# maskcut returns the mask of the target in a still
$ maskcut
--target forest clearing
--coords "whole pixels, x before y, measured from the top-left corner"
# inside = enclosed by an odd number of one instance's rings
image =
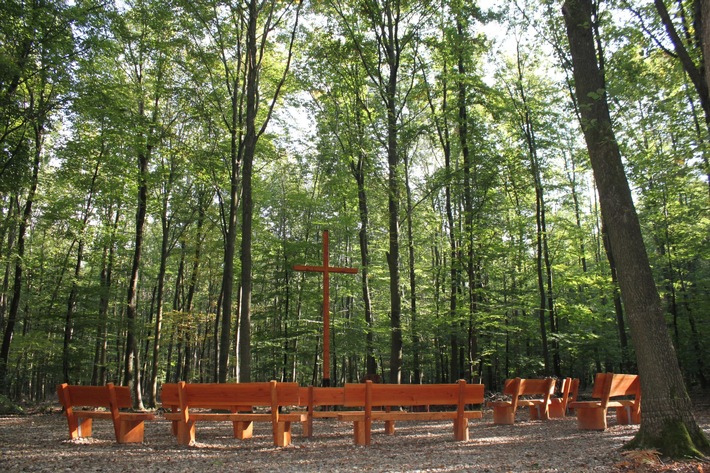
[[[54,406],[41,413],[18,416],[0,416],[0,469],[4,471],[51,472],[61,471],[164,472],[226,471],[253,472],[261,471],[332,472],[366,471],[377,472],[485,472],[489,473],[528,472],[704,473],[710,468],[710,463],[698,461],[676,462],[663,459],[648,451],[624,452],[620,447],[639,430],[635,425],[618,426],[610,416],[610,427],[604,432],[579,431],[573,417],[543,421],[528,421],[526,415],[519,416],[514,425],[493,425],[491,412],[487,409],[482,420],[472,421],[470,441],[456,443],[451,436],[450,425],[440,422],[401,424],[395,436],[383,435],[381,425],[373,432],[373,445],[366,447],[353,446],[351,426],[332,420],[316,420],[314,437],[308,439],[300,437],[300,427],[294,427],[294,444],[283,448],[273,446],[268,425],[257,425],[253,439],[240,441],[232,438],[229,423],[211,423],[200,426],[199,441],[194,447],[177,446],[168,421],[158,420],[147,423],[144,444],[119,445],[114,440],[110,422],[95,423],[93,439],[68,440],[64,416]],[[706,432],[710,433],[710,405],[706,398],[696,403],[694,409],[699,422]]]
[[[710,1],[699,0],[518,0],[514,1],[404,0],[7,0],[0,9],[0,403],[40,403],[53,398],[58,385],[123,386],[136,410],[159,408],[162,385],[274,382],[337,387],[371,378],[394,386],[466,382],[500,393],[507,379],[577,378],[587,391],[600,373],[638,374],[643,410],[640,426],[628,443],[641,450],[653,447],[674,458],[710,455],[710,442],[693,417],[689,390],[710,391]]]

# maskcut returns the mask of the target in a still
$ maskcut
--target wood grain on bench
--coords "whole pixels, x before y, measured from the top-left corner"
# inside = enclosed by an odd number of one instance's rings
[[[111,382],[104,386],[77,386],[64,383],[57,386],[58,399],[62,406],[68,422],[70,439],[74,439],[92,436],[93,419],[105,419],[113,422],[115,436],[117,443],[139,443],[144,441],[144,421],[154,419],[154,414],[142,412],[125,412],[120,409],[129,409],[133,406],[129,387],[115,386]],[[87,407],[92,409],[86,411]]]
[[[309,386],[300,388],[300,405],[306,408],[307,419],[303,424],[303,435],[306,437],[312,437],[313,433],[313,419],[318,418],[330,418],[335,419],[343,411],[335,410],[344,406],[344,387],[319,387]]]
[[[510,400],[489,401],[488,406],[493,408],[494,412],[494,424],[513,424],[515,419],[515,414],[518,407],[529,407],[530,420],[545,420],[549,419],[549,410],[550,400],[555,388],[555,381],[553,378],[537,379],[527,379],[516,378],[506,380],[504,387],[503,394],[510,396]],[[520,396],[541,396],[533,399],[527,398],[523,398]]]
[[[178,443],[182,445],[193,445],[195,441],[195,422],[200,421],[228,421],[233,423],[234,436],[241,440],[253,437],[253,422],[271,422],[274,442],[278,446],[285,446],[291,443],[291,422],[305,422],[306,413],[280,413],[281,408],[287,406],[295,406],[299,404],[299,387],[297,383],[281,383],[272,382],[238,383],[187,383],[183,382],[164,384],[161,390],[161,400],[163,407],[172,411],[164,414],[166,419],[173,421],[173,431],[176,435]],[[269,412],[252,412],[257,408],[261,408]],[[177,392],[177,404],[175,397]]]
[[[579,381],[578,377],[573,379],[569,377],[562,380],[559,397],[552,397],[550,400],[550,405],[549,412],[550,418],[565,418],[569,410],[569,403],[576,401],[577,399],[579,387]]]
[[[578,428],[585,430],[605,430],[607,426],[607,408],[615,408],[618,425],[640,424],[641,410],[641,394],[640,381],[638,375],[629,374],[597,373],[595,379],[591,397],[599,400],[585,401],[577,401],[569,403],[569,406],[575,410],[577,416]]]
[[[385,421],[385,433],[394,434],[395,421],[416,421],[453,420],[454,438],[458,440],[467,440],[469,436],[468,419],[481,418],[483,413],[479,410],[466,410],[467,405],[479,405],[484,403],[484,386],[480,384],[467,384],[463,379],[456,384],[432,384],[416,385],[394,384],[376,384],[369,381],[362,383],[346,383],[344,389],[344,406],[352,408],[360,408],[364,410],[338,414],[338,420],[353,422],[354,443],[360,445],[370,445],[372,421]],[[450,406],[453,410],[429,411],[429,406]],[[404,408],[425,408],[425,411],[401,410]]]

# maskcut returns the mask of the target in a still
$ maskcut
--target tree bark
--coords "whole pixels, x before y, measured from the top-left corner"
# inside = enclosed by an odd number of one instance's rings
[[[627,446],[634,448],[655,448],[670,457],[688,457],[710,452],[710,443],[693,416],[691,404],[678,363],[677,356],[665,323],[660,298],[655,285],[638,218],[613,130],[603,80],[598,65],[592,31],[591,0],[567,0],[562,8],[572,55],[576,95],[580,105],[581,123],[599,193],[602,216],[608,227],[609,238],[617,264],[620,289],[626,307],[632,337],[636,350],[644,407],[640,428],[636,436]]]
[[[366,338],[366,371],[368,376],[374,376],[377,371],[377,364],[374,355],[374,324],[369,282],[369,266],[370,262],[369,239],[369,211],[365,180],[366,174],[365,166],[366,160],[366,153],[360,148],[357,154],[357,160],[350,163],[351,172],[356,180],[358,191],[358,205],[360,221],[359,240],[362,280],[361,289],[363,298],[365,321],[367,329]],[[359,104],[356,109],[356,116],[357,136],[363,138],[365,134],[361,118],[362,113]]]
[[[18,230],[17,241],[17,256],[15,260],[15,271],[13,287],[13,293],[7,318],[2,344],[0,348],[0,393],[8,393],[10,386],[7,377],[10,348],[18,315],[24,276],[24,265],[25,239],[31,216],[38,183],[39,172],[41,161],[41,148],[43,141],[44,129],[39,124],[35,129],[35,145],[31,179],[28,191],[27,198]]]

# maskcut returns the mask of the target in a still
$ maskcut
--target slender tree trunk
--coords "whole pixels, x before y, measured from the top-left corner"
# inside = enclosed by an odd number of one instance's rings
[[[366,174],[365,167],[366,155],[360,146],[357,156],[357,160],[350,163],[351,171],[356,181],[358,190],[358,205],[360,221],[359,238],[361,265],[361,288],[363,300],[365,321],[367,329],[366,338],[366,369],[367,375],[372,376],[376,374],[377,370],[376,360],[374,356],[374,324],[369,282],[369,266],[370,262],[369,245],[369,211],[365,180]],[[361,110],[358,106],[356,110],[356,124],[358,131],[357,135],[361,140],[365,135],[361,119]]]
[[[241,299],[239,341],[239,382],[251,382],[251,311],[252,275],[252,230],[253,208],[252,183],[253,165],[257,140],[256,125],[256,115],[258,106],[259,60],[257,53],[257,40],[256,33],[258,12],[256,0],[250,0],[248,4],[248,20],[246,46],[247,53],[246,102],[246,133],[244,139],[244,155],[242,185],[242,228],[241,251]]]
[[[127,321],[126,348],[124,368],[125,378],[131,388],[134,398],[135,408],[143,409],[139,366],[140,366],[137,342],[137,302],[138,282],[144,235],[144,228],[147,211],[147,198],[148,191],[147,187],[149,154],[151,149],[149,146],[146,151],[140,152],[138,156],[139,174],[139,180],[135,227],[134,251],[127,293],[126,317]]]
[[[655,284],[618,146],[612,127],[603,80],[598,64],[592,30],[591,0],[566,0],[563,10],[572,55],[576,94],[580,107],[582,126],[599,192],[603,219],[608,226],[608,233],[617,264],[620,288],[627,311],[631,332],[636,350],[642,392],[644,393],[644,410],[639,431],[629,446],[639,448],[657,448],[665,455],[672,457],[697,456],[701,452],[710,453],[710,443],[695,419],[674,348],[665,323],[661,302]]]
[[[163,203],[163,208],[161,217],[162,225],[162,233],[160,255],[160,261],[157,284],[155,302],[157,304],[154,324],[153,351],[152,357],[149,399],[148,405],[155,408],[157,400],[158,376],[161,343],[164,303],[163,305],[165,277],[167,266],[170,225],[167,214],[167,197]]]
[[[413,210],[412,195],[409,178],[409,157],[404,157],[407,216],[408,265],[409,273],[409,285],[410,299],[412,342],[413,369],[414,383],[419,385],[422,381],[421,378],[420,355],[420,341],[418,323],[418,318],[416,302],[417,302],[414,243],[413,238],[414,232],[412,218]]]
[[[238,95],[238,79],[235,79],[231,87],[230,155],[230,192],[226,215],[222,286],[221,313],[218,310],[218,317],[220,330],[215,330],[215,338],[219,333],[219,342],[216,346],[217,364],[216,362],[217,380],[221,383],[226,383],[228,376],[229,352],[230,351],[234,280],[234,261],[236,245],[238,208],[240,204],[240,180],[242,161],[242,149],[240,145],[240,132],[242,125],[241,121],[240,102]]]
[[[0,392],[9,394],[10,384],[8,378],[8,367],[10,348],[19,311],[24,274],[24,261],[26,232],[30,222],[35,195],[37,189],[44,132],[42,125],[36,125],[35,130],[35,147],[33,156],[32,175],[29,185],[27,198],[17,232],[17,256],[15,260],[15,269],[12,295],[0,352]]]
[[[0,289],[0,328],[5,327],[6,318],[8,307],[8,301],[7,297],[12,266],[12,259],[10,256],[15,245],[15,240],[17,232],[17,228],[16,224],[17,220],[16,216],[20,214],[18,196],[13,193],[10,197],[7,216],[5,216],[2,228],[2,237],[0,237],[0,242],[7,242],[7,247],[4,255],[6,262],[4,267],[2,285]]]
[[[463,200],[464,224],[462,241],[465,248],[466,261],[465,265],[468,282],[468,310],[469,318],[467,352],[467,369],[469,377],[473,375],[474,369],[473,363],[477,356],[477,335],[475,331],[475,318],[478,311],[478,295],[479,283],[477,279],[474,245],[474,232],[473,223],[474,219],[473,196],[472,192],[473,186],[472,174],[473,164],[469,142],[470,138],[468,128],[469,123],[468,104],[469,87],[463,78],[467,77],[466,60],[466,49],[464,45],[471,41],[466,35],[464,25],[458,11],[456,21],[458,43],[457,52],[457,60],[458,78],[457,82],[458,94],[458,117],[459,139],[463,161]],[[460,355],[459,370],[463,372],[464,357]],[[452,378],[452,381],[458,378]]]
[[[602,219],[602,227],[601,236],[609,265],[613,291],[613,296],[616,318],[616,323],[618,331],[621,351],[621,357],[622,369],[631,369],[630,351],[624,315],[623,306],[619,289],[616,263],[611,245],[608,236],[606,226]]]
[[[111,225],[111,236],[105,246],[102,261],[102,267],[100,277],[100,294],[98,312],[98,321],[96,329],[96,338],[94,360],[94,364],[92,372],[92,385],[101,385],[106,383],[106,364],[109,308],[115,250],[115,236],[120,218],[120,206],[117,205],[115,216]],[[107,223],[112,221],[112,212],[111,207],[107,211]]]

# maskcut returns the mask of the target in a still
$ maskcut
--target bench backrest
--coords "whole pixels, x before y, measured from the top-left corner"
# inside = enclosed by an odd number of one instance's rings
[[[132,408],[132,400],[129,387],[123,386],[115,386],[110,383],[105,386],[87,386],[69,385],[65,383],[57,386],[57,390],[59,401],[65,409],[73,407],[100,407],[111,408],[111,389],[113,389],[115,396],[114,404],[117,409]]]
[[[596,373],[595,380],[593,388],[592,398],[599,399],[606,405],[610,398],[627,396],[632,397],[639,403],[641,397],[640,382],[638,375],[626,374],[604,373]]]
[[[250,383],[163,383],[161,390],[161,402],[164,408],[177,408],[184,404],[192,408],[236,409],[242,407],[260,407],[299,405],[299,387],[297,383],[256,382]],[[271,391],[273,383],[275,387],[275,393]]]
[[[318,387],[310,386],[308,387],[301,387],[299,390],[300,394],[299,395],[300,398],[299,405],[304,406],[344,406],[344,387]]]
[[[555,381],[553,378],[537,379],[527,379],[515,378],[506,380],[504,386],[503,394],[511,396],[511,402],[513,409],[517,409],[519,396],[526,395],[537,396],[543,396],[546,404],[548,403],[551,396],[554,392],[555,388]]]
[[[555,380],[552,378],[547,378],[545,379],[521,379],[518,392],[518,395],[550,395],[554,393],[555,385]]]
[[[573,402],[577,400],[579,390],[579,386],[580,382],[579,378],[566,378],[563,382],[562,391],[567,393],[566,396],[569,402]]]
[[[513,396],[518,394],[521,378],[518,377],[514,378],[505,380],[504,385],[503,394],[506,395]]]
[[[369,381],[365,383],[346,383],[344,389],[344,405],[350,407],[364,407],[366,400],[366,390],[370,389],[371,405],[377,407],[404,406],[447,405],[454,406],[458,405],[460,398],[464,404],[482,404],[484,400],[484,386],[480,384],[466,384],[465,382],[456,384],[376,384]]]
[[[178,391],[179,387],[177,383],[165,383],[161,385],[160,397],[160,401],[163,408],[177,408],[180,404],[179,395]]]

